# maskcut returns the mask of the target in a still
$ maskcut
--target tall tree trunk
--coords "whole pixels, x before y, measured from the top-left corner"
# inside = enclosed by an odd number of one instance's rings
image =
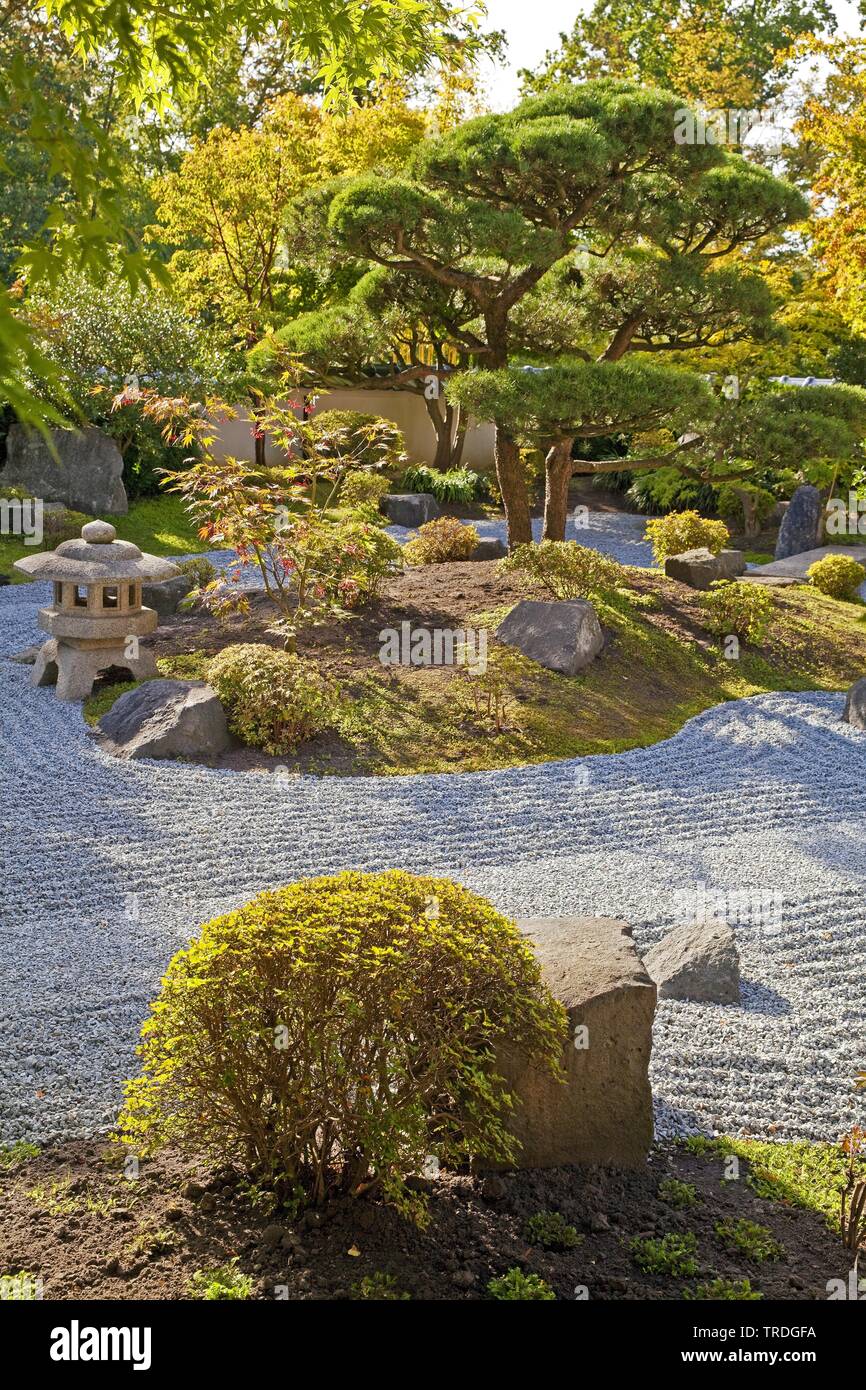
[[[532,534],[529,499],[525,473],[516,439],[504,426],[497,424],[495,430],[495,459],[498,483],[502,496],[506,516],[508,543],[510,550],[519,544],[532,543]]]
[[[554,442],[545,458],[545,498],[543,532],[544,540],[564,541],[567,521],[569,487],[572,475],[572,437]]]
[[[456,469],[460,467],[465,443],[467,428],[467,419],[458,405],[454,410],[455,425],[451,453],[451,466]]]

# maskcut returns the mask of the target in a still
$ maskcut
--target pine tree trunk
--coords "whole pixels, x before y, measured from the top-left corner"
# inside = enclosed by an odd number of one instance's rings
[[[543,538],[548,540],[563,541],[565,537],[568,509],[568,495],[572,472],[571,452],[573,440],[569,438],[555,442],[550,449],[545,460],[545,497]]]
[[[495,431],[495,458],[498,484],[501,492],[506,516],[508,543],[510,550],[519,544],[532,543],[532,534],[529,498],[525,474],[517,442],[505,427],[497,425]]]

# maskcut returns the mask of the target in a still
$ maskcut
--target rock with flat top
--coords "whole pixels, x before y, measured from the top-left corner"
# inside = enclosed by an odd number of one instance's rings
[[[521,1143],[519,1167],[552,1167],[567,1164],[596,1164],[630,1168],[643,1166],[653,1138],[652,1096],[648,1075],[657,990],[639,958],[628,925],[615,919],[583,917],[528,918],[517,923],[538,957],[546,985],[565,1008],[569,1025],[562,1057],[564,1083],[528,1064],[515,1049],[503,1049],[499,1066],[521,1101],[509,1118],[509,1126]]]
[[[746,564],[743,552],[738,550],[723,550],[718,554],[714,554],[704,546],[666,558],[664,567],[666,576],[683,583],[696,590],[708,591],[714,582],[735,578],[744,573]]]
[[[433,494],[417,493],[408,494],[386,494],[381,501],[381,508],[392,525],[416,529],[441,515],[439,505]]]

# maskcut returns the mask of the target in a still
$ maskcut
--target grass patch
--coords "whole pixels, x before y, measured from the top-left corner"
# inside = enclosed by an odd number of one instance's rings
[[[713,1140],[697,1136],[684,1140],[684,1147],[697,1155],[723,1158],[732,1155],[748,1163],[747,1184],[760,1197],[791,1206],[806,1208],[822,1215],[831,1230],[838,1232],[841,1194],[846,1185],[849,1159],[836,1144],[799,1141],[784,1143],[722,1137]],[[866,1177],[866,1161],[860,1160],[860,1176]]]
[[[785,1255],[784,1249],[767,1227],[744,1218],[716,1223],[715,1233],[726,1247],[731,1251],[758,1262],[783,1259]]]
[[[40,1151],[37,1145],[24,1141],[19,1141],[7,1146],[0,1146],[0,1174],[8,1174],[16,1171],[31,1159],[37,1157]]]

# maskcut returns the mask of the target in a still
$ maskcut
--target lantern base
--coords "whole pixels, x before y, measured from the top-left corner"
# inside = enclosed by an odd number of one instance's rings
[[[74,645],[54,638],[43,644],[37,656],[32,675],[32,684],[37,687],[55,685],[57,698],[68,701],[84,700],[91,694],[94,683],[100,674],[112,667],[127,670],[134,679],[141,680],[157,677],[159,673],[152,652],[140,649],[137,657],[126,656],[127,644],[115,646],[99,643]]]

